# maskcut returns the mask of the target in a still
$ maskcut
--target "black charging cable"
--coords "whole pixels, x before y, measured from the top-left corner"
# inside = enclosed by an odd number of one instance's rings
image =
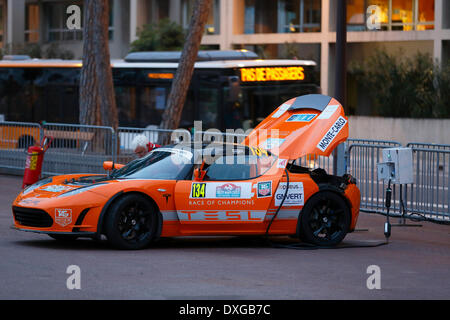
[[[272,218],[269,223],[266,230],[266,234],[265,235],[267,240],[269,240],[268,236],[269,230],[273,222],[277,216],[287,197],[289,186],[289,173],[286,166],[285,170],[286,176],[286,189],[282,200],[280,204]]]
[[[385,205],[387,209],[386,217],[386,221],[384,227],[384,233],[386,240],[386,242],[388,242],[391,235],[391,226],[389,216],[391,204],[392,195],[391,180],[390,178],[388,182],[388,187],[386,190]]]

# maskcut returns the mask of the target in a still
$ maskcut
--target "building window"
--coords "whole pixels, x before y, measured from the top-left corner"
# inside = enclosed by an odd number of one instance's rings
[[[152,0],[150,4],[150,9],[152,20],[158,22],[164,19],[169,18],[170,14],[170,1],[164,0]]]
[[[417,16],[417,21],[416,30],[425,30],[434,29],[435,7],[435,1],[433,0],[417,0],[418,3],[417,6],[418,11]]]
[[[320,32],[321,26],[321,2],[313,0],[245,0],[245,20],[244,33],[248,34],[261,33],[285,33],[308,32]],[[274,12],[278,13],[274,16]]]
[[[0,48],[3,47],[3,40],[4,32],[3,34],[5,20],[4,17],[4,12],[5,12],[4,8],[4,4],[2,3],[0,3]]]
[[[66,23],[70,14],[67,14],[67,7],[71,5],[79,5],[82,14],[81,25],[83,28],[83,5],[79,2],[58,2],[52,3],[44,3],[44,13],[46,20],[47,42],[60,41],[81,41],[83,33],[82,28],[77,30],[77,29],[72,30],[67,28]],[[109,26],[108,30],[109,36],[109,40],[113,39],[114,28],[113,13],[113,1],[110,1],[109,10]]]
[[[220,0],[213,0],[213,4],[207,21],[205,27],[205,33],[209,35],[220,34]],[[194,0],[183,0],[182,5],[182,23],[183,28],[188,29],[192,14],[194,4]]]
[[[66,12],[68,6],[74,4],[78,5],[81,9],[81,12],[83,12],[83,6],[79,3],[44,3],[44,12],[46,20],[47,34],[47,41],[51,42],[56,41],[67,41],[82,40],[82,30],[72,30],[67,28],[66,23],[67,19],[69,16]]]
[[[27,4],[26,6],[25,29],[25,40],[26,42],[35,43],[39,41],[39,28],[40,24],[39,5],[37,4]]]
[[[372,20],[374,24],[376,16],[382,30],[406,31],[415,30],[421,30],[434,29],[434,0],[348,0],[347,5],[347,29],[350,31],[363,31],[370,30],[369,24]],[[368,12],[369,6],[377,6],[378,10]]]

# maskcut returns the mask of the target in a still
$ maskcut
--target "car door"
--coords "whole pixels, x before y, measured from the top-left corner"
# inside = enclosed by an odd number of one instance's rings
[[[232,164],[226,165],[214,171],[214,163],[207,170],[210,176],[206,176],[204,180],[200,181],[191,180],[187,181],[178,181],[175,188],[175,201],[178,218],[185,234],[253,234],[264,233],[267,212],[281,176],[276,174],[277,170],[265,170],[264,174],[252,165],[242,164]]]

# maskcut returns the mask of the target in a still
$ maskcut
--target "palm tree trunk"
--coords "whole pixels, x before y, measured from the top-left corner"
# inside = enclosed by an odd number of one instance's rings
[[[193,12],[186,41],[181,56],[178,67],[169,96],[167,106],[163,114],[160,128],[165,129],[176,129],[179,124],[188,90],[194,69],[194,65],[197,58],[200,45],[204,31],[205,26],[210,12],[212,1],[210,0],[196,0],[194,5]],[[160,143],[164,144],[168,142],[169,137],[165,137],[166,139],[160,140]]]

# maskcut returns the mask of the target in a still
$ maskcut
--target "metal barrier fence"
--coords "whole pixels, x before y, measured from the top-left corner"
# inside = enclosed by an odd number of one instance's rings
[[[102,165],[104,161],[113,159],[116,152],[114,128],[101,126],[80,125],[53,123],[47,123],[42,126],[43,134],[54,138],[45,156],[45,160],[43,166],[43,175],[54,175],[64,173],[97,173],[104,172]]]
[[[401,143],[393,141],[373,140],[366,140],[352,139],[346,153],[347,172],[357,179],[359,188],[361,193],[361,201],[360,210],[368,212],[384,213],[386,209],[385,206],[385,194],[386,188],[385,184],[377,179],[377,163],[383,162],[382,155],[382,149],[392,147],[401,147]],[[400,215],[400,202],[399,193],[396,186],[393,186],[391,215]]]
[[[406,206],[413,212],[420,215],[421,218],[450,223],[450,145],[427,144],[421,143],[408,143],[406,147],[411,148],[413,152],[414,184],[407,187],[405,196]]]
[[[116,131],[110,127],[49,123],[42,125],[33,123],[0,121],[0,168],[23,172],[25,165],[27,147],[43,139],[45,135],[55,137],[46,154],[43,169],[43,175],[51,175],[73,173],[104,173],[102,165],[104,161],[111,160],[125,164],[134,158],[131,142],[136,135],[145,134],[151,142],[157,143],[162,137],[175,143],[189,139],[196,141],[222,141],[238,143],[242,142],[246,134],[222,133],[218,131],[199,131],[192,135],[185,130],[166,130],[155,128],[143,128],[121,127]],[[395,216],[401,216],[405,214],[402,203],[408,212],[413,212],[417,218],[450,223],[450,145],[444,145],[420,143],[410,143],[406,146],[413,149],[414,184],[393,187],[391,214]],[[377,163],[382,162],[382,149],[390,147],[402,147],[401,143],[394,141],[359,139],[348,139],[345,148],[345,172],[351,173],[357,180],[361,195],[361,211],[386,214],[385,201],[386,185],[377,179]],[[322,168],[329,172],[333,172],[333,155],[329,157],[307,156],[296,160],[297,164],[311,168]]]
[[[406,185],[393,185],[392,202],[390,214],[397,217],[412,218],[419,220],[429,220],[444,223],[450,223],[450,174],[449,170],[450,158],[450,145],[441,145],[421,143],[410,143],[405,147],[412,148],[413,153],[414,183]],[[347,150],[347,169],[358,181],[358,185],[361,192],[361,211],[386,214],[385,199],[386,187],[385,183],[377,180],[377,163],[382,162],[382,148],[401,147],[400,142],[387,141],[352,140]]]
[[[169,141],[174,130],[170,130],[154,128],[143,128],[123,127],[119,127],[115,136],[117,147],[118,147],[116,155],[113,160],[119,163],[127,163],[135,158],[134,151],[131,146],[133,139],[138,135],[144,135],[148,138],[150,142],[154,143],[158,143],[162,139]]]
[[[28,147],[40,141],[42,137],[41,125],[35,123],[15,122],[0,122],[0,167],[9,170],[17,172],[23,172],[25,166],[26,154]]]

